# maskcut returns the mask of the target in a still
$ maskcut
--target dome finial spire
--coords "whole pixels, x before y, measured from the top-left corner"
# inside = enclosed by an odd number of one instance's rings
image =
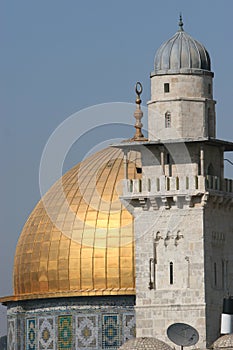
[[[182,13],[180,13],[179,20],[179,31],[183,31],[184,30],[183,27]]]

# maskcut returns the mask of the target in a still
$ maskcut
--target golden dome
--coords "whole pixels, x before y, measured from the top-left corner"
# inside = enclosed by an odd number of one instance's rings
[[[29,217],[22,231],[17,245],[14,264],[14,300],[67,296],[135,294],[134,247],[133,218],[120,202],[119,197],[123,175],[123,154],[121,150],[112,148],[106,148],[83,161],[70,170],[58,181],[52,187],[39,202]],[[132,151],[129,160],[129,176],[133,178],[138,177],[136,170],[136,153]]]

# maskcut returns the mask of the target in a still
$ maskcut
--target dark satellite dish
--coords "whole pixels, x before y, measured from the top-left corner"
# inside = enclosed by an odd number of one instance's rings
[[[177,345],[179,345],[183,348],[184,346],[188,347],[189,346],[194,345],[198,342],[199,338],[199,335],[197,330],[191,326],[187,324],[183,323],[175,323],[168,327],[167,331],[167,335],[169,339]]]

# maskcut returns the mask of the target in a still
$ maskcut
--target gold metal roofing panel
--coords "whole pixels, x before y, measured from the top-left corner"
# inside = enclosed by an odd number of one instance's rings
[[[3,301],[72,296],[121,295],[135,295],[134,233],[133,228],[133,218],[123,206],[119,199],[121,192],[121,181],[123,177],[123,154],[121,150],[109,147],[89,157],[74,167],[55,183],[39,202],[29,217],[23,229],[18,242],[15,255],[13,279],[14,279],[14,296],[0,299]],[[136,163],[140,167],[138,153],[131,151],[129,159],[129,172],[133,174],[134,178],[140,177],[136,170]]]

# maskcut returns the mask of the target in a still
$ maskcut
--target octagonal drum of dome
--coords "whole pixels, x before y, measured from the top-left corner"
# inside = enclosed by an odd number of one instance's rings
[[[162,341],[158,339],[150,337],[138,337],[140,338],[136,338],[128,340],[128,341],[119,348],[119,350],[142,350],[146,349],[163,350],[172,350],[172,349],[169,345]]]
[[[16,250],[14,265],[14,300],[64,296],[120,295],[135,294],[134,247],[133,218],[119,200],[124,170],[123,165],[123,154],[121,150],[109,147],[89,157],[66,173],[61,179],[57,181],[37,205],[29,217],[20,236]],[[136,170],[136,163],[140,164],[137,153],[131,152],[129,159],[128,169],[130,178],[140,177]]]

